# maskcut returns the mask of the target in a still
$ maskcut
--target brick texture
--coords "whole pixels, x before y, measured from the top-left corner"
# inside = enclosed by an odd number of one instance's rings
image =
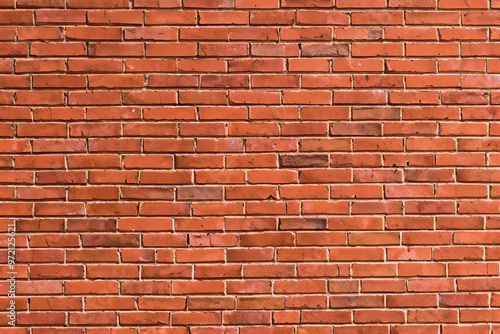
[[[0,221],[2,256],[0,271],[0,332],[8,334],[422,334],[500,334],[500,0],[0,0]],[[14,222],[17,228],[17,328],[7,325],[7,227]]]

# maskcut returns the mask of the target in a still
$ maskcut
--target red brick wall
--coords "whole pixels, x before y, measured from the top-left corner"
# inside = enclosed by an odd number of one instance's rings
[[[500,279],[499,275],[500,245],[500,0],[0,0],[0,207],[2,243],[0,332],[11,334],[313,334],[420,334],[500,333]],[[16,288],[17,328],[9,327],[6,309],[10,305],[7,262],[8,226],[16,223]]]

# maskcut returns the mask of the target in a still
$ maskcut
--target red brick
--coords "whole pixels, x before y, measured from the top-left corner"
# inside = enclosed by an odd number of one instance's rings
[[[343,310],[305,310],[302,312],[301,323],[312,324],[331,323],[340,324],[345,324],[350,322],[351,312]]]

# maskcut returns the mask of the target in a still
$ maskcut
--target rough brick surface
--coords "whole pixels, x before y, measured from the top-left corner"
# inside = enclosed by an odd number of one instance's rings
[[[500,333],[500,92],[500,0],[0,0],[0,221],[2,256],[0,271],[0,332],[9,334],[420,334]],[[7,325],[7,228],[14,222],[17,228],[17,328]]]

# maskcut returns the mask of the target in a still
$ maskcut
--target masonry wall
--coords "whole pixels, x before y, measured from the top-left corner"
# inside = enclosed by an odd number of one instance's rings
[[[500,154],[500,0],[0,0],[0,220],[1,238],[0,332],[11,334],[420,334],[500,334]],[[9,290],[8,241],[13,224],[16,228],[15,262],[17,327],[8,325]]]

